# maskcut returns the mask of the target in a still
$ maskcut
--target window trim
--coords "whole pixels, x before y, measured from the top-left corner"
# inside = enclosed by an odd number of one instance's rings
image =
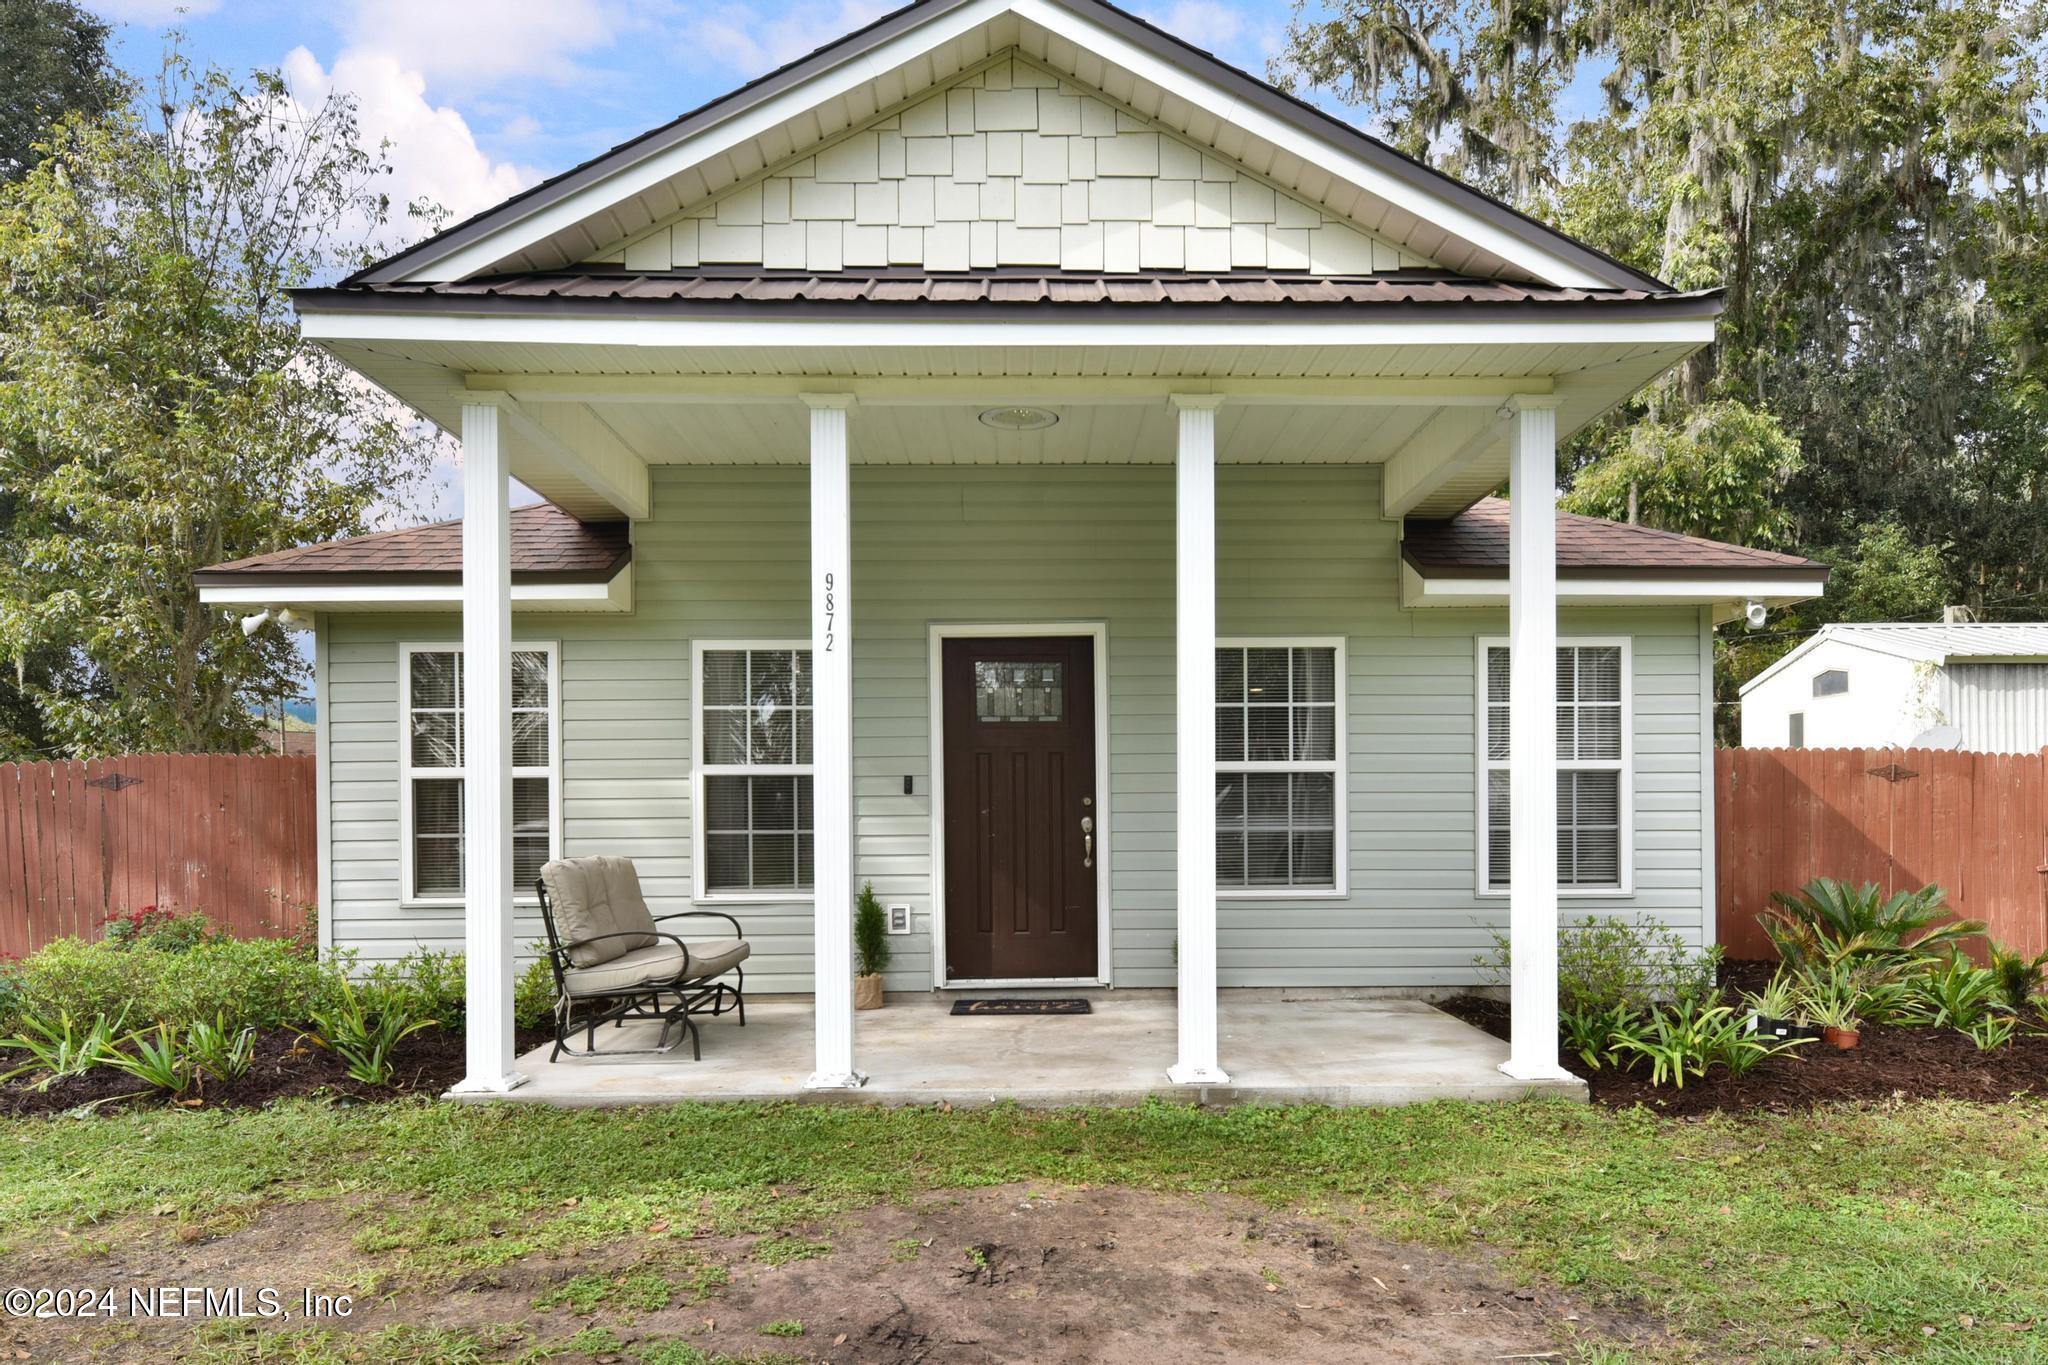
[[[1333,774],[1333,885],[1326,887],[1217,887],[1217,899],[1235,901],[1299,900],[1341,900],[1349,897],[1348,831],[1350,816],[1348,777],[1349,756],[1347,641],[1346,636],[1217,636],[1213,650],[1264,648],[1326,648],[1334,650],[1335,711],[1334,720],[1334,759],[1328,762],[1291,760],[1230,763],[1211,761],[1214,772],[1329,772]],[[1215,704],[1211,706],[1211,750],[1214,754]],[[1213,814],[1209,823],[1212,846],[1216,832]]]
[[[692,639],[689,758],[692,883],[694,901],[709,904],[810,904],[815,902],[815,890],[776,892],[746,891],[712,891],[708,886],[707,828],[704,817],[706,776],[747,775],[770,770],[762,765],[707,764],[701,760],[703,734],[703,663],[707,651],[813,651],[811,639],[788,638]],[[815,762],[777,767],[773,771],[814,778],[814,812],[815,808]],[[814,761],[816,737],[815,704],[813,711]]]
[[[405,909],[463,907],[467,895],[425,896],[414,894],[414,783],[417,778],[466,778],[466,763],[455,768],[414,768],[410,740],[410,677],[412,656],[418,653],[466,653],[461,640],[401,642],[398,649],[398,697],[399,845],[400,907]],[[512,652],[542,652],[547,656],[549,685],[549,763],[544,767],[512,767],[514,777],[546,777],[549,783],[549,860],[562,857],[562,703],[559,641],[516,641],[509,646]],[[514,905],[537,906],[537,898],[530,889],[514,886]],[[461,698],[463,716],[467,716],[466,698]],[[465,826],[464,839],[465,859],[467,831]]]
[[[1810,683],[1811,700],[1824,700],[1831,697],[1848,695],[1850,690],[1849,672],[1846,668],[1838,667],[1823,668],[1812,675]],[[1837,675],[1841,678],[1841,687],[1822,691],[1823,680]]]
[[[1556,891],[1561,900],[1633,898],[1634,894],[1634,778],[1637,759],[1634,728],[1633,637],[1626,635],[1558,635],[1557,648],[1618,647],[1620,651],[1620,707],[1621,757],[1613,767],[1619,774],[1618,884],[1610,886],[1557,885]],[[1487,660],[1489,649],[1510,647],[1507,636],[1482,636],[1475,638],[1473,751],[1475,763],[1474,824],[1475,895],[1485,899],[1507,899],[1513,887],[1490,885],[1490,846],[1488,819],[1488,774],[1496,765],[1487,754],[1488,717]],[[1560,771],[1590,766],[1582,763],[1558,764]]]

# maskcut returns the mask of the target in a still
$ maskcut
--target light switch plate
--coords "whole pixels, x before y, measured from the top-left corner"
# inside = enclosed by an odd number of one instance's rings
[[[911,908],[906,904],[893,904],[886,908],[888,933],[892,935],[903,935],[911,932]]]

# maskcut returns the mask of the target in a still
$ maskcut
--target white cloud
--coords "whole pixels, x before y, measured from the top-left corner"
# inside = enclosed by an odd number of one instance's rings
[[[578,74],[574,54],[610,46],[619,29],[605,0],[354,0],[337,22],[353,48],[391,54],[401,66],[425,75],[437,88],[472,88],[509,78],[536,77],[564,83]]]
[[[1178,0],[1171,8],[1163,11],[1144,10],[1143,16],[1147,21],[1184,41],[1214,53],[1220,53],[1233,45],[1245,30],[1245,19],[1236,9],[1217,0]]]
[[[465,118],[451,106],[430,104],[425,95],[425,77],[418,71],[405,68],[392,53],[363,50],[346,51],[326,70],[306,48],[296,48],[285,58],[282,69],[296,100],[315,105],[334,89],[356,98],[363,142],[371,147],[388,140],[393,170],[388,189],[396,212],[415,199],[425,198],[446,208],[456,221],[499,202],[540,178],[534,169],[492,160],[479,146]]]
[[[741,78],[751,78],[781,66],[841,36],[861,28],[896,6],[885,0],[838,0],[834,3],[810,3],[775,9],[771,15],[742,2],[705,6],[684,23],[682,52],[693,65],[731,70]]]
[[[164,26],[183,19],[196,18],[215,12],[220,6],[221,0],[91,0],[88,7],[101,17],[116,22],[130,22],[156,27]]]

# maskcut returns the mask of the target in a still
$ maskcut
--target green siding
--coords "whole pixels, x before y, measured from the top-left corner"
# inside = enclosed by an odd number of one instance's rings
[[[858,877],[872,879],[883,901],[911,904],[917,932],[898,940],[893,989],[930,985],[929,626],[935,622],[1106,622],[1111,764],[1107,788],[1114,981],[1157,987],[1173,984],[1172,470],[1167,467],[857,467],[854,478],[855,765]],[[1504,610],[1403,611],[1398,602],[1398,526],[1378,517],[1378,471],[1370,467],[1226,466],[1219,473],[1219,634],[1347,637],[1349,894],[1341,899],[1224,900],[1219,919],[1222,984],[1433,986],[1468,982],[1507,903],[1474,895],[1474,637],[1504,632]],[[802,468],[656,468],[654,518],[635,526],[635,612],[628,616],[516,616],[517,638],[561,642],[564,850],[634,856],[657,910],[686,908],[691,889],[689,672],[692,639],[797,638],[807,629],[807,482]],[[457,637],[454,617],[334,615],[330,632],[336,942],[373,959],[399,956],[416,941],[459,946],[460,911],[398,905],[398,643]],[[1634,909],[1698,935],[1703,895],[1699,626],[1694,608],[1566,611],[1563,631],[1634,637],[1636,896],[1567,902],[1568,911]],[[810,906],[804,902],[738,907],[757,949],[748,976],[756,990],[808,990]],[[540,934],[536,918],[521,917],[521,946]]]

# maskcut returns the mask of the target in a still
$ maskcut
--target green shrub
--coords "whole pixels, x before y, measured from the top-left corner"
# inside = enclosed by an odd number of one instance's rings
[[[2048,951],[2031,958],[1993,942],[1989,948],[1989,969],[1997,979],[1999,995],[2005,1007],[2017,1013],[2025,1011],[2036,996],[2042,993],[2048,976]]]
[[[292,1027],[303,1023],[334,998],[344,963],[323,963],[289,940],[216,938],[180,952],[133,951],[111,942],[93,944],[72,938],[53,942],[20,963],[13,972],[19,987],[16,1015],[51,1019],[67,1014],[76,1020],[123,1016],[138,1024],[218,1019],[224,1027]]]
[[[419,947],[396,963],[375,963],[364,976],[366,981],[380,990],[402,997],[414,1014],[439,1021],[446,1028],[459,1029],[463,1022],[466,992],[466,970],[464,954]]]
[[[1950,920],[1944,892],[1937,884],[1887,897],[1875,883],[1854,888],[1830,878],[1815,878],[1795,893],[1773,893],[1773,904],[1757,917],[1784,962],[1796,970],[1847,963],[1901,973],[1912,970],[1938,950],[1985,931],[1981,921]]]
[[[1578,1057],[1589,1068],[1596,1071],[1618,1060],[1616,1046],[1620,1039],[1629,1036],[1631,1027],[1636,1021],[1636,1012],[1624,1005],[1615,1005],[1602,1009],[1586,1007],[1560,1010],[1560,1024],[1564,1049]]]
[[[435,1025],[437,1021],[416,1011],[412,999],[402,990],[371,985],[359,989],[343,979],[336,1000],[314,1012],[309,1038],[341,1057],[351,1078],[369,1085],[387,1085],[395,1071],[393,1056],[398,1044],[411,1034]]]
[[[871,882],[866,882],[857,897],[853,930],[857,975],[875,975],[884,972],[890,964],[892,951],[888,938],[885,912],[876,896]]]
[[[1730,1005],[1708,1003],[1704,997],[1691,997],[1656,1006],[1615,1038],[1614,1049],[1617,1055],[1633,1054],[1652,1063],[1652,1085],[1682,1088],[1688,1078],[1701,1078],[1717,1065],[1741,1076],[1770,1056],[1781,1055],[1810,1040],[1778,1040],[1755,1034]]]
[[[1716,944],[1703,951],[1693,948],[1681,935],[1653,922],[1640,922],[1630,917],[1589,915],[1560,929],[1558,940],[1560,1010],[1566,1014],[1595,1015],[1618,1009],[1632,1015],[1661,1000],[1707,1000],[1717,995],[1718,968],[1724,951]],[[1510,940],[1506,933],[1495,930],[1493,952],[1476,960],[1493,984],[1505,984],[1509,976]]]
[[[1978,967],[1959,952],[1952,953],[1943,964],[1908,981],[1910,996],[1909,1017],[1927,1026],[1952,1028],[1970,1034],[1991,1012],[2004,1010],[1998,977],[1989,969]]]
[[[108,942],[123,946],[146,947],[160,951],[180,952],[227,937],[226,931],[216,928],[204,914],[195,911],[183,914],[151,904],[136,910],[112,912],[102,922],[103,937]]]
[[[36,1015],[24,1015],[17,1035],[0,1040],[0,1046],[26,1052],[30,1060],[0,1074],[0,1083],[40,1072],[43,1076],[36,1088],[45,1090],[53,1081],[85,1073],[106,1062],[119,1028],[119,1018],[94,1017],[89,1024],[76,1021],[67,1013],[58,1014],[54,1022]]]
[[[514,986],[514,1019],[516,1027],[531,1029],[551,1026],[554,1016],[556,993],[551,967],[545,955],[533,959],[517,977]],[[534,944],[535,952],[544,951],[542,945]]]
[[[254,1028],[245,1026],[238,1030],[230,1030],[223,1020],[217,1017],[214,1021],[197,1021],[192,1024],[187,1034],[187,1048],[195,1067],[208,1076],[226,1082],[239,1080],[248,1073],[253,1062],[255,1035]]]
[[[191,1082],[193,1073],[191,1058],[177,1027],[168,1023],[159,1023],[153,1031],[138,1032],[126,1041],[128,1047],[110,1046],[103,1055],[102,1063],[169,1093],[182,1093]]]

